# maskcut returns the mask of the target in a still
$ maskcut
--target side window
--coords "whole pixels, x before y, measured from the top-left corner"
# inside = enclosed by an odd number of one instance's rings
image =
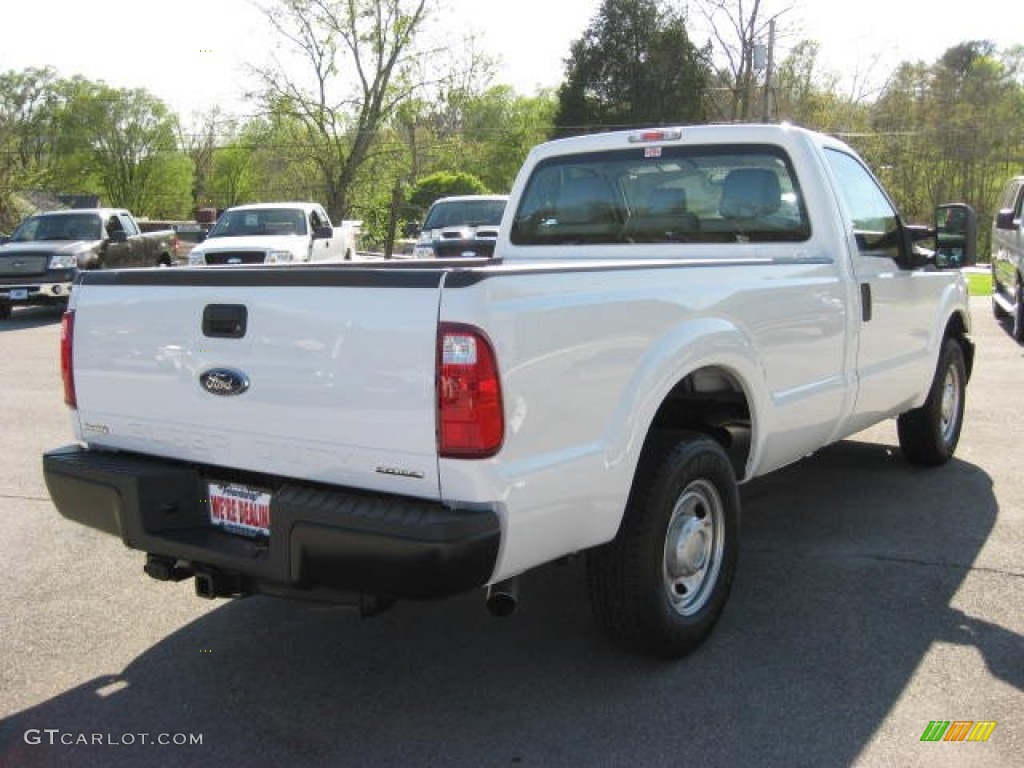
[[[118,232],[124,231],[122,224],[118,216],[112,214],[106,222],[106,227],[108,236]]]
[[[885,194],[868,171],[856,158],[836,150],[826,150],[826,157],[838,184],[840,194],[851,217],[858,247],[861,253],[879,256],[899,257],[900,222],[897,214]]]
[[[1001,194],[999,204],[999,209],[1002,210],[1014,209],[1014,219],[1020,215],[1021,207],[1021,198],[1020,193],[1022,186],[1020,181],[1014,179],[1006,184]]]
[[[128,236],[133,236],[138,234],[138,230],[130,217],[119,215],[116,217],[120,220],[123,229]]]
[[[1019,183],[1015,185],[1014,193],[1016,200],[1011,202],[1008,207],[1012,206],[1014,211],[1013,218],[1016,220],[1021,220],[1024,207],[1024,183]]]
[[[314,208],[314,214],[319,220],[317,226],[327,227],[331,227],[332,225],[328,215],[322,208]]]

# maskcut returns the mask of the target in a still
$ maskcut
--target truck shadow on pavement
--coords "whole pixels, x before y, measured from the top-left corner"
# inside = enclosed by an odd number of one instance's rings
[[[11,316],[7,319],[0,319],[0,333],[29,328],[36,328],[60,323],[63,313],[63,309],[51,307],[21,307],[13,309]]]
[[[850,765],[874,737],[934,643],[974,645],[995,677],[1024,691],[1020,636],[950,606],[993,527],[998,511],[988,474],[959,459],[936,471],[912,470],[890,446],[847,441],[745,487],[741,564],[730,602],[709,641],[691,656],[673,665],[631,656],[607,646],[589,617],[581,561],[530,573],[523,584],[521,610],[508,620],[490,618],[479,593],[435,604],[406,603],[379,617],[361,621],[351,610],[258,598],[229,602],[164,639],[119,673],[97,678],[0,723],[0,765],[170,765],[509,766]],[[49,728],[73,734],[202,734],[202,746],[71,746],[26,744],[25,731]],[[914,722],[891,748],[914,750],[927,721]]]

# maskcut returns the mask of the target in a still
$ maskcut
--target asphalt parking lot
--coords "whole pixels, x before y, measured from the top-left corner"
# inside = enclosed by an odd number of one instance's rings
[[[893,424],[882,425],[745,487],[741,563],[731,599],[709,643],[674,665],[630,657],[606,645],[589,616],[579,562],[528,574],[517,615],[501,621],[487,615],[480,593],[432,604],[407,603],[368,621],[347,609],[261,598],[207,602],[193,596],[191,583],[161,585],[142,574],[143,557],[110,538],[60,519],[47,496],[39,468],[41,451],[71,441],[57,367],[58,319],[52,312],[23,308],[0,326],[0,547],[6,567],[0,594],[0,766],[473,766],[1019,766],[1024,749],[1024,350],[993,317],[986,298],[972,300],[978,352],[957,459],[938,470],[913,469],[901,459]],[[930,721],[995,721],[987,742],[921,742]]]

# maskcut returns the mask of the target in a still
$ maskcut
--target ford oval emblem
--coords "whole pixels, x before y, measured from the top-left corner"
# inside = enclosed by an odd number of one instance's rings
[[[251,383],[245,374],[236,370],[225,368],[215,368],[203,372],[199,377],[200,384],[206,392],[220,396],[233,396],[242,394],[248,390]]]

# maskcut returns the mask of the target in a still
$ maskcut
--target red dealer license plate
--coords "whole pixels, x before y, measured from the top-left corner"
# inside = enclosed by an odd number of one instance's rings
[[[271,493],[264,490],[238,484],[216,483],[208,483],[211,523],[229,532],[252,537],[269,536],[270,530],[270,511]]]

